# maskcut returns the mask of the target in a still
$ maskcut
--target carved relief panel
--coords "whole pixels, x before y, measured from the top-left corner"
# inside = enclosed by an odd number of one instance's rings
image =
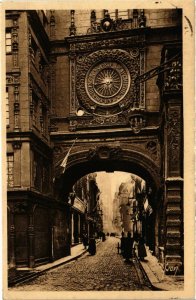
[[[70,48],[70,130],[95,127],[100,126],[104,127],[123,126],[129,126],[127,115],[132,108],[145,108],[145,87],[144,82],[136,86],[135,81],[136,77],[145,71],[145,63],[144,36],[138,37],[124,38],[126,42],[126,48],[123,47],[123,39],[118,40],[119,44],[114,43],[114,40],[104,40],[102,45],[97,41],[94,42],[95,51],[88,51],[88,44],[91,50],[93,42],[86,41],[86,48],[81,50],[82,43],[71,43]],[[83,114],[76,114],[79,110]],[[132,43],[134,39],[135,44]]]

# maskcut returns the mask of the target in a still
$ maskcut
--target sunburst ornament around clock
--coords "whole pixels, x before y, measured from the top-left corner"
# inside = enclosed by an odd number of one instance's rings
[[[85,80],[85,85],[86,91],[91,100],[97,104],[103,106],[110,106],[115,104],[119,102],[127,93],[129,89],[131,80],[130,75],[126,66],[121,64],[117,62],[104,62],[93,65],[87,74]]]
[[[76,70],[72,66],[71,80],[75,85],[75,89],[72,89],[71,103],[74,103],[74,97],[76,97],[78,106],[86,111],[86,115],[91,113],[91,116],[107,117],[112,116],[123,115],[122,118],[124,118],[124,113],[128,111],[132,107],[134,102],[139,101],[137,96],[138,94],[135,87],[134,80],[140,72],[141,67],[139,62],[144,62],[139,55],[132,59],[127,51],[120,49],[109,49],[105,50],[103,49],[87,54],[83,54],[82,57],[78,55],[76,59]]]

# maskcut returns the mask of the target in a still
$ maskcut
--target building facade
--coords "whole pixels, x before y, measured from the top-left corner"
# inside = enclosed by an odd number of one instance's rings
[[[183,117],[181,44],[182,40],[182,11],[178,9],[129,9],[122,11],[117,9],[113,11],[103,9],[96,11],[52,10],[48,11],[24,10],[6,11],[6,104],[8,208],[8,258],[10,267],[27,266],[31,268],[36,265],[57,259],[69,254],[72,237],[77,242],[78,237],[72,236],[72,218],[78,219],[78,212],[73,214],[76,209],[70,199],[73,195],[73,186],[81,178],[89,174],[100,171],[123,171],[133,173],[144,179],[151,192],[151,203],[154,211],[152,222],[155,255],[161,255],[166,272],[171,273],[177,268],[178,272],[183,273]],[[61,172],[61,163],[75,140],[75,144],[69,155],[65,170]]]

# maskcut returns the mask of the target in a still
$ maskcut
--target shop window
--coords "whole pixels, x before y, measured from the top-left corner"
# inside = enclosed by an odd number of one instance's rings
[[[6,44],[5,42],[6,46],[6,53],[11,53],[12,49],[12,43],[11,32],[6,32]]]
[[[8,156],[7,154],[7,186],[9,187],[13,187],[14,185],[14,156],[13,154],[9,154]]]

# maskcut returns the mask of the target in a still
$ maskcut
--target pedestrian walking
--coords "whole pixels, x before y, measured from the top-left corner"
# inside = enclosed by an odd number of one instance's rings
[[[138,254],[138,239],[137,235],[134,235],[133,240],[133,252],[134,258],[136,255],[137,252]]]
[[[85,250],[86,249],[88,245],[88,237],[86,233],[83,233],[82,239]]]
[[[102,241],[105,241],[106,240],[106,236],[104,232],[102,232]]]
[[[96,242],[95,238],[90,238],[89,241],[89,245],[88,250],[89,254],[94,255],[96,254]]]
[[[143,237],[141,237],[139,238],[138,247],[138,256],[141,261],[144,261],[144,257],[148,256],[147,255],[147,254],[144,241]]]
[[[125,261],[128,262],[129,262],[130,259],[132,259],[133,253],[133,237],[132,239],[131,234],[132,233],[128,232],[127,237],[125,240],[125,246],[124,253]]]
[[[126,244],[125,240],[126,240],[124,232],[122,232],[121,236],[121,240],[120,247],[122,256],[124,257],[125,249],[125,242]]]

